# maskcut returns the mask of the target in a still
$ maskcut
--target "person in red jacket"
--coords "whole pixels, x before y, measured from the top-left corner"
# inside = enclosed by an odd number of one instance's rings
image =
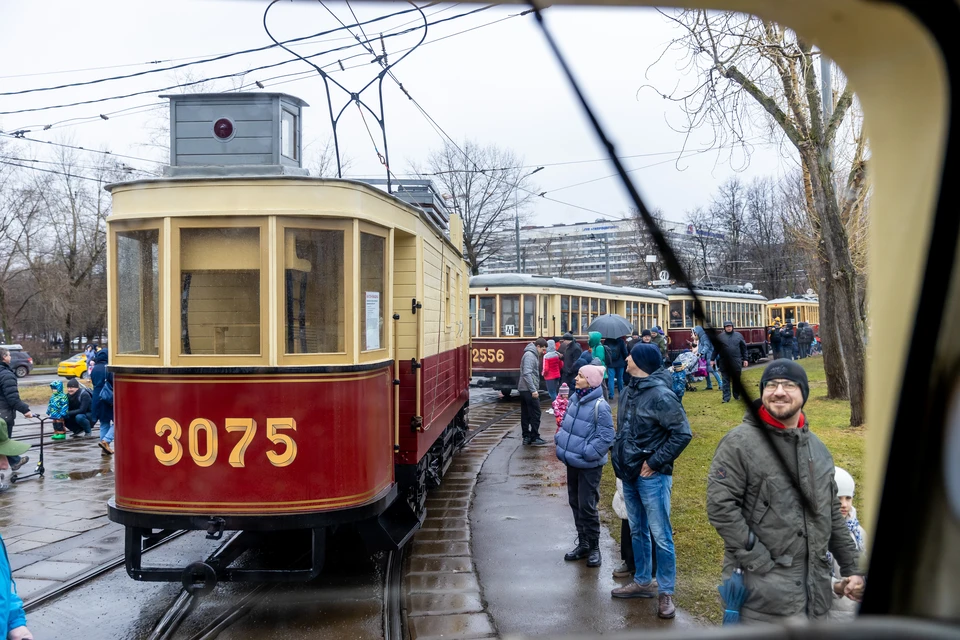
[[[542,373],[551,402],[557,398],[558,390],[560,383],[562,364],[562,359],[556,349],[555,340],[548,340],[547,351],[543,358]],[[554,414],[553,408],[547,410],[547,414]]]

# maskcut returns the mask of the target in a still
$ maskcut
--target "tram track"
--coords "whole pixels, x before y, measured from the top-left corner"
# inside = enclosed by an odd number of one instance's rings
[[[123,566],[125,562],[125,555],[119,555],[69,579],[54,589],[41,591],[24,598],[24,610],[28,613],[56,600],[76,589],[94,580],[103,574]],[[176,531],[168,534],[145,547],[144,551],[147,552],[158,548],[184,535],[188,531]]]

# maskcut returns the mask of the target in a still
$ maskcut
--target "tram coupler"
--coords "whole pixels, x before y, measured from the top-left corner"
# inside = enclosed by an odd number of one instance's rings
[[[223,536],[225,524],[226,524],[224,519],[219,517],[209,519],[207,525],[207,529],[206,539],[213,540],[220,540]]]
[[[216,587],[218,580],[217,571],[207,563],[198,561],[191,564],[184,568],[181,578],[181,581],[185,591],[191,595],[199,597],[205,595],[211,591]]]

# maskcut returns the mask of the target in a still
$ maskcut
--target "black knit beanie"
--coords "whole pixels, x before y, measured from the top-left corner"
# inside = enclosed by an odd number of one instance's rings
[[[783,379],[792,381],[799,385],[801,389],[804,405],[809,397],[809,386],[806,372],[800,365],[793,361],[785,359],[777,359],[768,365],[763,372],[760,383],[761,395],[768,380]]]

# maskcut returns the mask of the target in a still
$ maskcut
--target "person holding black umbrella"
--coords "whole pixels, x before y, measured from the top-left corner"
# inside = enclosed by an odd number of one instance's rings
[[[740,621],[782,623],[795,619],[825,619],[834,601],[830,566],[826,554],[829,550],[838,563],[845,596],[857,599],[865,584],[858,566],[859,555],[841,511],[832,455],[808,425],[802,409],[810,394],[806,371],[791,360],[779,359],[766,366],[760,381],[761,397],[756,407],[759,423],[749,411],[741,424],[726,434],[718,445],[708,474],[707,516],[724,542],[723,580],[728,582],[738,568],[742,568],[747,595],[739,613]],[[757,538],[750,548],[751,534]]]

